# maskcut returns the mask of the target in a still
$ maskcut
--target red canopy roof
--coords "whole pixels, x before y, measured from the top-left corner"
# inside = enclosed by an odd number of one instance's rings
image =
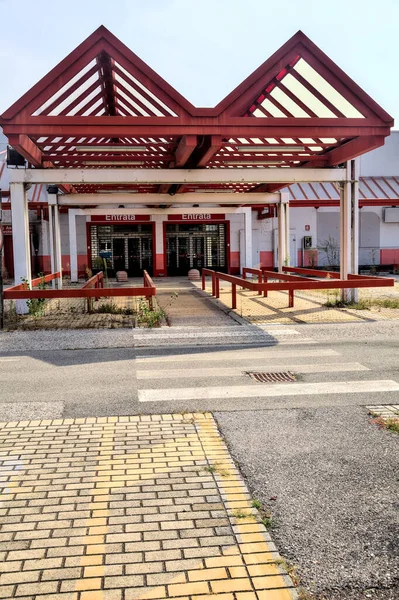
[[[114,168],[257,168],[332,167],[382,145],[394,120],[300,31],[295,35],[214,108],[196,108],[105,28],[101,26],[3,114],[0,123],[11,144],[36,168]],[[272,191],[271,187],[248,184],[212,187],[239,191]],[[167,191],[169,186],[139,185],[137,192]],[[74,186],[77,191],[88,192],[105,186]],[[184,191],[191,191],[190,186],[184,186]]]

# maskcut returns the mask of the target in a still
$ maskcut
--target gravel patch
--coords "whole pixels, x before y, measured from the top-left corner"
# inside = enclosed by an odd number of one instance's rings
[[[376,428],[369,423],[366,409],[360,407],[340,408],[305,409],[228,413],[214,413],[234,457],[238,462],[254,497],[260,500],[273,516],[272,536],[282,554],[298,566],[298,574],[303,585],[314,597],[332,600],[392,600],[399,598],[399,490],[398,465],[399,435]]]

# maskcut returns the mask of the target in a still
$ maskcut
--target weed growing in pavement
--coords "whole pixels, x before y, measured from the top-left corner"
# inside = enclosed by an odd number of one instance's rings
[[[213,464],[215,465],[211,465],[207,467],[205,467],[205,470],[210,473],[216,474],[222,476],[220,477],[225,477],[229,475],[229,471],[220,467],[217,462]]]
[[[395,433],[399,433],[399,418],[389,417],[391,418],[384,418],[381,416],[379,416],[371,420],[372,423],[377,425],[379,429],[386,429]]]
[[[266,516],[261,519],[261,523],[263,524],[266,529],[268,529],[271,527],[272,523],[272,519],[270,515],[268,516]]]
[[[252,499],[252,504],[253,508],[254,508],[258,510],[260,510],[262,505],[260,504],[262,503],[258,500],[254,499],[253,501]]]
[[[30,316],[36,317],[40,317],[44,315],[45,306],[46,300],[45,298],[34,298],[27,300],[28,311]],[[43,272],[38,274],[41,279],[37,287],[40,290],[46,290],[46,285]],[[21,278],[21,280],[27,290],[31,289],[28,282],[27,278]]]
[[[216,467],[214,466],[207,466],[206,468],[205,466],[205,471],[209,472],[210,473],[215,473],[216,471]]]
[[[148,328],[159,327],[164,317],[165,319],[165,313],[163,309],[151,310],[150,306],[146,300],[140,300],[138,307],[138,322],[142,324],[146,324]]]
[[[103,302],[100,306],[93,310],[94,313],[103,314],[115,314],[128,315],[132,315],[136,314],[134,310],[130,308],[126,308],[118,307],[115,303],[108,301],[110,302]]]
[[[303,587],[299,587],[300,585],[300,580],[297,574],[297,565],[295,565],[282,556],[274,562],[285,572],[289,575],[296,589],[298,596],[298,600],[311,600],[315,597],[309,594]]]
[[[237,518],[238,519],[255,519],[255,515],[254,515],[250,513],[246,513],[242,511],[239,510],[233,513],[233,517]]]

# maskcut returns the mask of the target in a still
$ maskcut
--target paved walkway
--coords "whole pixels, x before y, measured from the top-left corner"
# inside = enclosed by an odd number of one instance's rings
[[[279,555],[267,532],[210,414],[184,414],[16,422],[0,424],[2,470],[0,598],[18,598],[22,600],[140,600],[175,598],[185,600],[289,600],[298,597],[289,578],[284,572]]]
[[[269,292],[268,297],[264,298],[253,291],[237,288],[237,307],[233,312],[250,322],[258,324],[269,323],[291,324],[296,323],[332,323],[377,321],[395,319],[399,319],[399,308],[386,308],[382,306],[371,306],[362,310],[346,308],[330,307],[324,306],[327,301],[334,303],[339,299],[339,291],[334,290],[300,291],[295,292],[295,305],[292,309],[288,307],[288,292]],[[370,290],[360,290],[359,297],[364,300],[399,300],[399,283],[392,288],[378,288]],[[231,309],[231,285],[227,282],[220,281],[220,297],[218,302],[226,309]],[[206,285],[206,292],[211,295],[211,283],[209,278]]]
[[[160,306],[165,309],[168,316],[168,322],[172,326],[213,327],[218,326],[227,326],[238,325],[235,321],[213,303],[206,297],[201,294],[196,286],[185,280],[182,281],[177,278],[170,278],[165,280],[156,279],[157,293],[157,300]],[[174,292],[178,295],[173,300],[171,296]]]

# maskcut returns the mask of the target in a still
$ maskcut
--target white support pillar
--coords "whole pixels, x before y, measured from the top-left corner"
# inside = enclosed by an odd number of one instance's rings
[[[282,267],[284,266],[286,259],[286,213],[284,204],[281,200],[277,207],[278,229],[278,272],[282,273]]]
[[[358,274],[359,266],[359,159],[350,160],[351,191],[351,214],[352,218],[351,229],[351,265],[350,272],[353,274]],[[358,289],[351,289],[351,302],[358,302]]]
[[[77,245],[76,218],[76,213],[74,209],[70,209],[68,213],[69,223],[69,238],[70,260],[70,264],[71,282],[78,282],[78,268]]]
[[[351,187],[349,162],[346,165],[346,180],[341,184],[340,195],[340,279],[348,279],[348,273],[350,272],[351,264],[351,225],[352,221],[351,214]],[[342,289],[342,300],[345,301],[348,299],[348,289]]]
[[[53,211],[53,207],[49,202],[48,206],[49,216],[49,239],[50,261],[50,269],[52,273],[55,272],[55,264],[54,241],[54,226]],[[56,283],[54,279],[51,283],[54,290]]]
[[[49,210],[51,205],[53,209],[53,217],[50,222],[50,232],[52,231],[52,235],[50,234],[50,243],[53,249],[53,260],[51,266],[53,272],[61,272],[61,277],[58,281],[58,288],[62,289],[62,268],[61,245],[60,222],[60,216],[57,198],[57,194],[48,193]],[[51,237],[52,239],[52,245],[51,242]]]
[[[244,266],[248,267],[252,267],[252,209],[246,206],[244,214],[244,246],[245,246],[244,250],[245,264]]]
[[[284,247],[285,251],[284,264],[291,264],[290,249],[290,231],[289,198],[289,193],[283,192],[281,195],[282,209],[284,212],[284,223],[285,227],[284,236]]]
[[[20,184],[10,183],[11,207],[12,217],[13,239],[14,269],[14,277],[16,285],[20,284],[22,279],[26,280],[30,286],[32,277],[31,272],[31,256],[28,207],[27,193],[24,184]],[[28,311],[27,300],[16,300],[16,310],[18,314],[26,314]]]

